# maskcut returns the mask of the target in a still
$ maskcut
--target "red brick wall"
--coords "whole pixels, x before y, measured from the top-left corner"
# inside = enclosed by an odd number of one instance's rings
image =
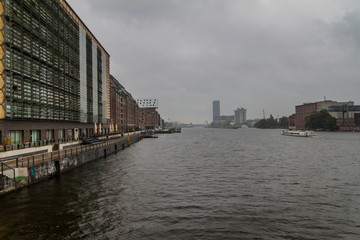
[[[151,128],[160,126],[159,125],[159,115],[156,109],[157,108],[143,108],[139,110],[139,126],[142,127],[146,127]]]
[[[126,104],[125,103],[125,96],[119,93],[120,89],[118,88],[116,84],[111,81],[110,98],[110,121],[113,125],[114,123],[114,129],[116,123],[118,127],[118,131],[124,132],[125,120],[125,115],[126,117],[125,108]]]
[[[126,99],[126,126],[128,130],[130,129],[134,129],[138,127],[138,116],[137,118],[138,112],[138,106],[135,100],[129,94]]]
[[[291,114],[293,115],[289,116],[288,120],[289,128],[292,127],[296,126],[296,114]]]
[[[309,103],[311,104],[306,104],[298,106],[295,107],[296,110],[295,124],[297,130],[305,130],[305,117],[309,115],[312,111],[316,111],[317,109],[317,104],[315,103]]]

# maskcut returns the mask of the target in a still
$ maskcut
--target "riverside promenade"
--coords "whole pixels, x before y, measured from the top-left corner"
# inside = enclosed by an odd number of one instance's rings
[[[1,162],[0,183],[0,195],[6,194],[8,193],[35,183],[41,181],[43,181],[67,171],[85,164],[91,161],[105,157],[110,154],[115,153],[141,140],[143,136],[140,132],[136,132],[132,133],[127,133],[123,135],[115,135],[108,138],[103,136],[102,142],[95,143],[87,145],[79,145],[55,151],[12,159]]]

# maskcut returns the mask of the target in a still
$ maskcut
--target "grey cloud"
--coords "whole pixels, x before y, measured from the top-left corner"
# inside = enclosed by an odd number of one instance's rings
[[[147,0],[98,1],[92,0],[69,0],[69,2],[111,55],[111,71],[135,97],[159,97],[159,110],[163,117],[189,122],[203,122],[211,119],[211,100],[220,98],[222,114],[231,114],[234,109],[241,106],[248,109],[248,116],[252,118],[261,117],[263,109],[275,116],[289,115],[293,113],[295,105],[311,101],[321,100],[324,95],[335,100],[353,100],[360,104],[357,88],[360,84],[357,80],[359,62],[359,38],[358,34],[360,2],[356,1],[306,0],[302,1],[276,0],[271,1],[241,0],[185,0]]]

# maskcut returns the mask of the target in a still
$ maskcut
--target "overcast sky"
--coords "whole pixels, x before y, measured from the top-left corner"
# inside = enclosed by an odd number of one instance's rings
[[[270,113],[275,117],[287,116],[295,112],[295,106],[303,103],[328,99],[339,101],[352,101],[360,105],[360,0],[102,0],[68,0],[69,3],[109,53],[111,60],[111,72],[135,98],[159,98],[159,113],[165,120],[169,118],[183,122],[201,123],[212,120],[212,100],[221,100],[221,115],[232,115],[235,108],[242,107],[247,109],[248,119],[261,118],[264,108],[267,118]]]

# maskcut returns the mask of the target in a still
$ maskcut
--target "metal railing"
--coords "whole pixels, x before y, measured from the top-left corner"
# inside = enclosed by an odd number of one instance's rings
[[[51,145],[56,142],[53,138],[52,140],[44,140],[31,142],[21,143],[12,144],[4,145],[0,145],[2,149],[2,151],[6,152],[7,151],[11,151],[15,150],[28,148],[35,147],[46,146]],[[80,139],[71,138],[68,138],[64,139],[58,139],[57,143],[65,143],[77,141]]]
[[[77,146],[56,151],[33,155],[29,156],[25,156],[3,161],[1,163],[5,165],[10,168],[17,168],[28,167],[36,165],[42,163],[53,161],[67,157],[75,156],[80,154],[86,152],[118,143],[124,144],[123,146],[127,146],[136,141],[133,140],[138,140],[141,138],[141,134],[133,134],[133,135],[126,137],[115,138],[109,139],[103,142],[98,143],[94,143],[90,145]],[[117,149],[121,149],[124,147],[120,146],[117,146]]]
[[[7,163],[1,162],[1,175],[4,176],[8,177],[8,178],[13,180],[14,182],[16,177],[15,169],[6,164]],[[6,171],[12,171],[13,175],[13,177],[10,177],[7,173],[6,175]],[[5,175],[4,173],[5,171]]]

